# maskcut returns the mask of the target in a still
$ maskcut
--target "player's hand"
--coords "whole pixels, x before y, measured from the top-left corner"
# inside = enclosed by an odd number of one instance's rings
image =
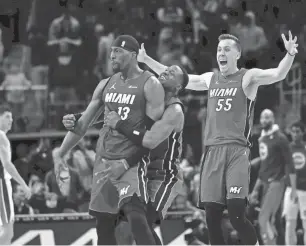
[[[104,170],[95,174],[95,175],[99,174],[102,178],[98,181],[100,182],[103,180],[108,179],[112,179],[116,180],[120,178],[128,169],[129,166],[128,165],[125,159],[122,159],[118,160],[107,160],[107,165],[108,167]]]
[[[61,192],[64,196],[68,195],[70,187],[70,182],[71,176],[70,178],[69,168],[64,159],[59,156],[58,151],[55,151],[53,156],[54,162],[54,169],[56,180],[57,183]]]
[[[254,205],[258,204],[258,191],[254,191],[250,194],[249,199],[250,204]]]
[[[298,199],[297,193],[296,189],[292,189],[290,195],[290,199],[295,203],[297,203]]]
[[[29,200],[31,197],[32,193],[31,188],[26,185],[25,184],[22,188],[25,194],[25,198]]]
[[[70,114],[63,116],[62,122],[65,127],[68,131],[72,131],[74,129],[76,120],[75,116],[73,114]]]
[[[144,49],[144,45],[142,42],[141,47],[139,50],[139,52],[137,58],[138,62],[145,63],[145,59],[147,55],[146,52],[145,47]]]
[[[106,116],[104,120],[104,124],[107,126],[111,127],[112,129],[116,129],[116,126],[119,120],[121,120],[121,119],[117,112],[113,111],[112,111],[110,112],[106,115]]]
[[[291,31],[289,31],[289,37],[288,41],[283,33],[281,36],[283,40],[284,44],[284,45],[288,53],[293,56],[294,55],[298,53],[297,47],[298,47],[297,41],[297,37],[296,35],[293,39]]]

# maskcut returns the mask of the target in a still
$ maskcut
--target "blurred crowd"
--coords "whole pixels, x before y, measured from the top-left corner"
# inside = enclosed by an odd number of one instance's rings
[[[298,36],[299,54],[296,59],[302,72],[301,80],[305,75],[306,33],[305,17],[303,10],[306,4],[302,1],[294,1],[260,0],[255,2],[251,0],[129,0],[59,0],[55,1],[35,0],[14,1],[4,0],[1,2],[0,25],[0,52],[1,70],[0,74],[1,100],[11,104],[15,113],[14,132],[24,132],[37,131],[43,128],[63,130],[60,120],[65,113],[84,109],[98,81],[112,74],[109,58],[110,47],[116,36],[123,33],[135,36],[140,43],[144,43],[149,55],[166,65],[177,64],[185,67],[189,73],[199,74],[216,69],[215,53],[218,36],[222,33],[232,33],[240,39],[242,47],[242,58],[239,65],[249,68],[256,66],[263,68],[276,66],[284,54],[284,49],[280,35],[291,29],[294,34]],[[275,85],[260,91],[257,103],[255,118],[264,107],[277,108],[280,100]],[[187,91],[182,97],[188,109],[188,114],[201,116],[206,101],[204,92],[195,93]],[[201,117],[195,117],[186,123],[186,128],[193,129],[196,133],[201,127]],[[300,102],[305,110],[306,98]],[[199,135],[191,132],[189,136]]]
[[[277,66],[285,51],[280,34],[287,33],[289,29],[298,36],[299,52],[296,58],[298,79],[290,79],[284,90],[290,93],[296,89],[295,85],[304,84],[306,71],[306,17],[304,13],[306,6],[305,1],[273,0],[82,0],[28,0],[18,1],[0,0],[0,100],[12,105],[14,117],[13,132],[37,132],[43,129],[63,130],[62,116],[67,113],[81,112],[87,104],[97,83],[112,74],[109,58],[110,47],[116,36],[123,33],[135,36],[140,43],[144,43],[148,54],[165,65],[177,64],[183,66],[190,73],[199,74],[217,69],[215,55],[218,36],[223,33],[232,33],[240,39],[242,47],[242,58],[239,65],[249,68],[255,67],[266,68]],[[14,183],[15,214],[87,212],[95,153],[95,138],[86,137],[66,157],[72,173],[71,188],[68,196],[62,196],[56,183],[53,168],[53,154],[60,143],[44,137],[37,143],[29,144],[22,143],[15,147],[15,164],[19,172],[31,187],[34,194],[30,201],[25,201],[21,187]],[[198,170],[202,151],[202,132],[205,127],[206,109],[206,92],[195,92],[187,91],[180,96],[186,107],[186,119],[184,131],[184,153],[180,165],[183,170],[186,183],[186,195],[177,198],[170,210],[195,211],[189,219],[197,230],[188,239],[191,243],[196,237],[207,243],[207,233],[205,233],[204,213],[196,211],[197,189],[199,182]],[[280,95],[278,86],[272,85],[259,90],[255,113],[255,123],[258,123],[260,110],[270,108],[276,111],[282,109],[281,115],[289,112],[283,104],[285,97],[290,102],[294,98]],[[298,101],[301,120],[306,124],[306,95],[302,95]],[[237,238],[225,215],[224,227],[231,241]],[[252,157],[258,156],[258,147],[255,134]],[[256,220],[256,207],[249,214]],[[257,178],[256,170],[252,172],[253,180]]]

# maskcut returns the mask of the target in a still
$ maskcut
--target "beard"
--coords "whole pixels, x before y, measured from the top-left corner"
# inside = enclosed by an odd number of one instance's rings
[[[114,73],[117,73],[121,71],[120,66],[121,65],[117,63],[113,63],[115,64],[112,64],[112,69]]]

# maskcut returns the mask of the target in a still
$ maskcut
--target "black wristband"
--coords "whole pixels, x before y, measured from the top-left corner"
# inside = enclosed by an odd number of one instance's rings
[[[82,115],[82,113],[76,113],[78,114],[73,114],[77,122],[81,117]]]
[[[295,53],[294,55],[290,54],[287,50],[287,53],[291,56],[295,56]]]
[[[119,120],[116,125],[116,130],[124,135],[130,140],[136,144],[142,146],[142,142],[146,131],[145,129],[139,130],[141,129],[134,129],[126,122],[122,120]]]

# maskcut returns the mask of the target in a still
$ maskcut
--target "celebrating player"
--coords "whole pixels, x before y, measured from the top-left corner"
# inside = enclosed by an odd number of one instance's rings
[[[29,199],[31,195],[31,191],[25,182],[19,174],[11,160],[11,148],[10,143],[6,135],[11,128],[13,120],[12,115],[10,108],[2,104],[0,107],[0,241],[2,245],[10,245],[13,237],[14,207],[12,197],[12,193],[11,178],[18,182],[24,190],[26,198]]]
[[[115,245],[116,241],[114,231],[118,218],[119,212],[124,214],[130,224],[133,235],[137,244],[148,245],[155,245],[155,240],[147,220],[145,211],[147,199],[147,192],[145,172],[146,164],[142,156],[143,148],[135,144],[122,134],[105,125],[101,130],[97,146],[92,191],[89,211],[97,220],[98,245]],[[76,123],[74,129],[67,134],[58,153],[59,161],[55,166],[60,186],[64,190],[68,180],[62,177],[67,168],[61,160],[65,155],[84,135],[98,113],[103,105],[106,109],[105,116],[108,111],[116,111],[120,116],[121,120],[130,124],[136,129],[145,127],[160,119],[164,111],[164,89],[158,80],[150,73],[139,68],[137,60],[137,54],[139,50],[139,44],[133,37],[126,35],[121,35],[113,43],[110,57],[115,74],[111,77],[100,82],[95,91],[88,107]],[[124,174],[119,177],[109,177],[104,171],[116,164],[125,170]]]
[[[297,221],[298,212],[300,212],[300,216],[302,220],[302,225],[304,229],[304,245],[306,242],[306,144],[303,140],[303,136],[305,132],[304,124],[298,122],[291,125],[291,131],[292,141],[290,145],[291,150],[296,173],[296,183],[298,202],[295,202],[291,199],[292,187],[288,186],[285,192],[283,208],[283,214],[286,220],[285,239],[286,245],[296,245],[297,243],[296,231]]]
[[[199,208],[205,208],[210,241],[211,245],[220,245],[225,244],[222,234],[221,225],[223,210],[227,206],[231,223],[238,232],[243,244],[248,245],[258,244],[257,237],[254,228],[245,216],[246,200],[248,196],[249,188],[249,148],[254,106],[257,92],[259,86],[275,83],[284,79],[291,67],[297,51],[296,36],[294,40],[290,31],[288,40],[282,35],[287,54],[276,68],[264,70],[256,68],[248,70],[236,67],[241,54],[241,48],[239,40],[234,35],[224,34],[220,36],[217,51],[217,60],[220,71],[205,73],[201,75],[189,75],[189,83],[186,88],[193,90],[208,90],[208,102],[204,144],[206,148],[201,169],[201,184],[199,194]],[[165,70],[165,66],[157,62],[145,54],[143,45],[138,60],[145,63],[159,75]]]
[[[154,209],[156,212],[149,210],[149,218],[157,212],[160,218],[164,218],[168,209],[172,203],[175,197],[179,194],[182,189],[183,182],[176,164],[180,161],[182,142],[182,134],[184,123],[184,117],[183,106],[181,102],[178,98],[178,93],[185,88],[188,82],[188,75],[185,70],[177,66],[171,66],[164,71],[158,78],[165,90],[165,100],[166,108],[161,119],[153,124],[152,128],[148,130],[144,129],[136,129],[131,125],[123,121],[116,112],[112,111],[106,117],[105,124],[117,130],[134,142],[147,148],[152,150],[149,155],[150,159],[147,176],[148,178],[148,193]]]
[[[277,233],[275,225],[276,218],[276,214],[280,206],[284,194],[286,169],[290,172],[290,181],[292,189],[290,193],[291,199],[295,200],[296,194],[296,176],[294,170],[291,153],[289,145],[289,142],[284,134],[280,132],[278,125],[274,124],[274,116],[272,110],[266,109],[261,114],[260,122],[263,128],[261,136],[259,140],[260,164],[260,168],[257,181],[250,196],[250,202],[253,203],[257,201],[259,188],[263,186],[263,193],[261,205],[261,210],[258,218],[262,240],[267,245],[275,245]]]

